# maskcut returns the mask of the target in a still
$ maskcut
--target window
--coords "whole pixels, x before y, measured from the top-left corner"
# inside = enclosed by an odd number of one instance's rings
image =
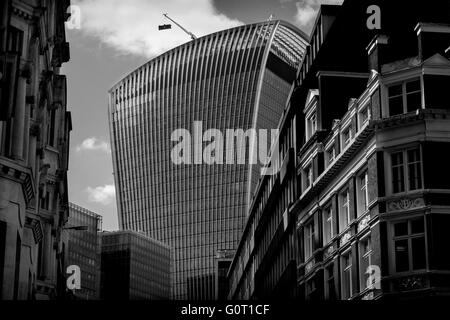
[[[329,264],[325,269],[325,296],[327,300],[336,300],[336,291],[334,273],[334,264]]]
[[[312,280],[307,281],[306,286],[306,295],[308,300],[315,300],[318,298],[317,295],[317,290],[316,283],[315,279],[310,279]]]
[[[420,109],[422,105],[421,100],[421,86],[420,79],[414,79],[414,80],[405,82],[400,84],[393,85],[388,88],[389,110],[389,115],[392,116],[409,112]]]
[[[307,139],[309,139],[314,135],[317,130],[317,116],[315,112],[314,111],[307,119]]]
[[[425,234],[424,217],[401,222],[394,223],[393,228],[394,235],[393,239],[394,249],[394,268],[395,272],[401,272],[417,270],[421,270],[426,268],[426,257]]]
[[[313,220],[312,222],[307,225],[306,225],[304,233],[304,247],[305,257],[305,261],[309,259],[312,255],[314,250],[314,225]]]
[[[368,174],[367,169],[365,172],[361,174],[358,178],[358,216],[367,212],[369,204],[368,189]]]
[[[408,176],[409,190],[416,190],[422,188],[422,184],[421,163],[420,151],[417,147],[416,149],[409,150],[407,151],[408,167]]]
[[[369,106],[366,106],[360,111],[359,115],[359,119],[360,127],[367,123],[370,118],[370,110]]]
[[[326,158],[327,166],[330,166],[335,159],[336,155],[336,149],[334,145],[327,149],[326,154]]]
[[[404,167],[403,152],[398,152],[391,155],[392,169],[392,176],[393,192],[396,193],[405,191],[404,178]]]
[[[352,278],[352,256],[351,252],[349,252],[341,256],[341,268],[342,272],[341,276],[342,280],[342,298],[343,300],[351,298],[353,290],[352,285],[353,287]]]
[[[340,205],[341,209],[339,213],[340,219],[340,231],[341,231],[347,228],[351,221],[350,208],[350,196],[349,189],[345,189],[340,195]]]
[[[304,179],[305,183],[304,187],[305,189],[309,188],[312,184],[313,180],[313,176],[312,165],[309,165],[305,168],[304,173]]]
[[[323,225],[324,235],[324,245],[328,244],[330,242],[334,235],[333,230],[333,212],[332,207],[330,204],[323,212],[323,221],[324,227]]]
[[[419,148],[415,148],[404,151],[398,152],[391,154],[392,178],[392,189],[393,193],[398,193],[406,191],[410,191],[420,189],[422,188],[422,175],[421,154]]]
[[[342,134],[343,148],[344,148],[349,145],[352,138],[351,129],[351,127],[349,127],[345,129]]]
[[[372,285],[371,283],[368,284],[369,277],[369,273],[367,273],[368,267],[372,265],[371,260],[372,253],[371,240],[370,236],[360,241],[359,245],[360,259],[360,286],[362,290],[363,290]]]

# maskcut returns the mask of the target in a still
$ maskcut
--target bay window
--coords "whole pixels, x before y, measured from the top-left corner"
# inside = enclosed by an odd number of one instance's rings
[[[412,80],[406,81],[402,83],[394,85],[388,87],[389,112],[389,116],[397,115],[421,109],[422,105],[421,90],[421,83],[419,78],[417,78]]]

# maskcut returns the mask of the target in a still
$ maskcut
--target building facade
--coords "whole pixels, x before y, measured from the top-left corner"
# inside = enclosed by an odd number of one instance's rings
[[[137,232],[129,231],[118,231],[116,232],[104,232],[101,234],[102,248],[101,255],[102,259],[101,272],[101,300],[166,300],[170,298],[170,248],[166,245]]]
[[[102,228],[102,217],[99,215],[75,204],[69,202],[69,218],[65,228],[67,234],[66,261],[65,266],[70,266],[75,265],[79,267],[81,272],[81,289],[71,292],[71,297],[81,300],[97,300],[100,296],[101,254],[101,238],[99,233]]]
[[[172,137],[173,132],[180,129],[202,139],[203,135],[202,129],[195,129],[194,122],[200,122],[204,132],[213,128],[225,133],[226,129],[275,129],[284,106],[297,68],[306,47],[305,36],[293,26],[279,20],[243,26],[215,33],[184,44],[152,60],[129,75],[111,89],[109,107],[111,138],[120,227],[125,230],[142,231],[151,237],[168,244],[173,250],[172,291],[174,299],[213,299],[217,298],[216,256],[219,251],[234,250],[239,240],[245,219],[251,191],[255,186],[260,173],[258,165],[249,165],[247,160],[238,164],[204,164],[203,159],[203,149],[192,151],[192,164],[177,164],[172,161],[171,154],[176,144]],[[200,142],[202,148],[207,144]]]
[[[0,299],[8,300],[41,299],[54,299],[64,292],[65,280],[65,273],[63,269],[64,246],[61,235],[68,216],[67,177],[69,142],[69,133],[71,129],[71,118],[66,109],[66,77],[60,74],[60,66],[69,60],[69,47],[65,37],[65,22],[69,15],[65,13],[71,1],[58,1],[54,0],[30,1],[7,0],[0,3],[0,220]]]
[[[450,87],[450,1],[431,1],[425,6],[418,6],[406,1],[368,1],[346,0],[342,6],[322,6],[315,24],[306,56],[297,74],[297,81],[280,125],[281,130],[278,154],[280,174],[261,180],[253,201],[247,225],[228,274],[230,284],[229,299],[288,298],[304,300],[394,299],[444,295],[450,295],[450,261],[445,249],[450,244],[445,232],[450,226],[450,189],[448,168],[450,140],[450,97],[446,89]],[[380,24],[373,12],[379,12]]]

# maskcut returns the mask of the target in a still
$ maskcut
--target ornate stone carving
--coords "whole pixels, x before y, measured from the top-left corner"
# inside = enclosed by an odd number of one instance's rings
[[[413,209],[418,208],[425,206],[425,202],[423,198],[419,198],[411,199],[406,198],[402,199],[388,202],[387,207],[388,207],[388,211],[400,211]]]
[[[342,236],[342,237],[340,241],[340,245],[342,246],[346,244],[350,239],[351,238],[351,234],[352,233],[348,232],[346,233]]]
[[[305,265],[305,273],[309,273],[313,268],[315,264],[315,259],[313,259]]]
[[[397,291],[406,291],[424,288],[426,284],[426,280],[424,276],[422,275],[418,275],[420,276],[410,276],[402,278],[399,279],[395,281],[394,286]]]
[[[370,219],[370,215],[367,215],[359,222],[358,227],[358,232],[362,231],[363,230],[367,227],[369,226],[369,222],[371,218]]]

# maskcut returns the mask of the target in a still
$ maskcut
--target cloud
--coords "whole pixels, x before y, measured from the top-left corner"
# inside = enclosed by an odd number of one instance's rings
[[[95,188],[89,187],[86,190],[88,194],[88,200],[91,202],[99,203],[103,205],[107,205],[112,204],[115,198],[115,187],[112,183],[112,185],[108,185],[100,186]]]
[[[73,31],[98,38],[102,42],[114,48],[122,54],[131,54],[151,58],[190,40],[189,36],[174,24],[163,17],[162,13],[168,13],[171,18],[175,20],[198,37],[243,24],[239,21],[231,19],[216,10],[212,0],[126,0],[74,0],[71,4],[79,6],[81,14],[81,29]],[[158,31],[158,25],[172,24],[172,30]]]
[[[344,0],[303,0],[296,3],[297,11],[296,16],[296,20],[300,26],[304,28],[308,31],[311,31],[315,21],[316,16],[321,4],[342,4]]]
[[[96,151],[98,150],[103,151],[108,153],[110,152],[110,148],[108,143],[104,141],[102,141],[94,137],[92,137],[84,140],[81,144],[77,146],[76,150],[77,152],[86,151]]]

